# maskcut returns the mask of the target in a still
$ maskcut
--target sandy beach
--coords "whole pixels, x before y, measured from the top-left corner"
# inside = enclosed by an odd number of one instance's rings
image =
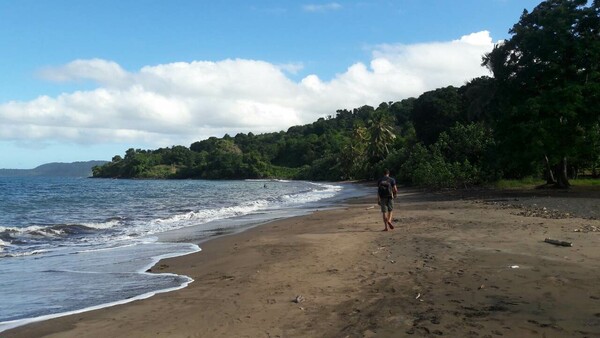
[[[385,233],[375,197],[352,200],[336,209],[318,211],[312,214],[268,223],[235,235],[220,237],[202,244],[202,252],[161,261],[151,271],[188,275],[195,280],[187,288],[122,305],[31,324],[1,333],[4,337],[409,337],[595,337],[600,335],[600,221],[597,213],[600,208],[600,191],[575,189],[567,192],[535,191],[427,193],[415,190],[401,190],[394,214],[396,229]],[[545,238],[571,242],[573,247],[546,244]]]

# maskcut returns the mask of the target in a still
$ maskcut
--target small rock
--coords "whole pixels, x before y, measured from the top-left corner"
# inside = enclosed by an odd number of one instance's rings
[[[304,297],[300,295],[298,295],[298,297],[297,295],[293,301],[295,303],[300,303],[304,301]]]

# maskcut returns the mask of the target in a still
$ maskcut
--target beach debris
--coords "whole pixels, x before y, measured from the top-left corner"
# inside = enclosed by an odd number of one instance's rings
[[[292,302],[299,304],[300,303],[304,301],[306,299],[301,295],[297,295]]]
[[[518,269],[519,267],[519,265],[511,265],[510,268],[514,269]]]
[[[235,279],[235,276],[227,275],[223,275],[219,278],[222,280],[226,280],[230,281]]]
[[[482,284],[477,288],[480,290],[485,288],[485,286],[486,285]]]
[[[547,238],[543,241],[550,244],[558,245],[559,246],[571,247],[574,245],[570,242],[563,241],[552,239]]]
[[[380,247],[378,247],[377,250],[373,251],[372,250],[372,255],[378,254],[381,251],[387,248],[384,246]],[[389,258],[389,254],[388,256],[385,258]]]
[[[371,207],[367,207],[365,210],[375,209],[374,208],[374,206],[369,206]]]
[[[563,212],[556,210],[550,210],[546,208],[529,208],[523,206],[522,209],[514,212],[512,214],[520,216],[529,217],[537,217],[549,219],[561,219],[572,218],[572,215],[569,213]]]
[[[600,227],[595,226],[591,225],[584,225],[580,228],[575,229],[572,231],[577,232],[600,232]]]
[[[481,203],[485,205],[490,205],[498,209],[515,209],[510,214],[527,217],[537,217],[551,219],[561,219],[572,218],[575,216],[570,213],[544,207],[534,204],[529,206],[522,203],[514,203],[508,199],[497,199],[499,200],[479,201],[475,201],[475,203]],[[519,199],[514,199],[515,202],[519,202]]]
[[[421,296],[421,295],[419,292],[416,297],[415,298],[415,299],[419,299]]]

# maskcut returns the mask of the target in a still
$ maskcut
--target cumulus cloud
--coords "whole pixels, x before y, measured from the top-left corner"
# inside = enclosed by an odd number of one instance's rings
[[[40,73],[41,77],[49,81],[62,82],[66,82],[84,80],[89,80],[106,84],[114,84],[126,80],[128,74],[117,63],[110,61],[99,59],[92,59],[88,60],[76,60],[61,67],[53,68],[46,68],[41,70]]]
[[[295,75],[299,73],[303,68],[304,70],[304,64],[300,62],[295,62],[297,63],[292,63],[280,64],[278,67],[282,70],[291,74]]]
[[[380,102],[395,101],[448,85],[460,85],[475,77],[488,74],[487,70],[480,66],[482,55],[494,47],[488,31],[467,35],[453,41],[416,44],[388,44],[376,46],[371,50],[372,56],[368,64],[357,62],[326,82],[313,73],[296,82],[287,76],[302,69],[302,63],[279,65],[259,60],[229,59],[216,62],[206,61],[184,62],[147,66],[133,72],[127,71],[113,61],[97,59],[73,61],[63,66],[44,69],[41,75],[51,81],[91,81],[97,84],[97,89],[67,93],[54,97],[42,96],[30,101],[13,101],[0,104],[0,141],[57,141],[85,143],[120,142],[133,142],[157,146],[189,143],[211,136],[221,136],[225,133],[250,132],[257,133],[284,130],[293,125],[309,123],[322,116],[333,115],[337,109],[358,107],[367,104],[377,106]]]
[[[485,31],[464,36],[457,40],[449,42],[441,42],[406,45],[401,44],[393,45],[380,45],[373,52],[372,66],[376,73],[378,68],[384,73],[388,73],[396,71],[401,72],[401,77],[414,83],[418,92],[422,92],[428,89],[451,85],[459,85],[461,80],[470,79],[487,73],[480,65],[482,61],[482,55],[492,49],[493,45],[489,32]]]
[[[341,4],[334,2],[330,2],[332,3],[320,4],[307,4],[302,7],[304,11],[309,12],[321,12],[338,10],[342,8]]]

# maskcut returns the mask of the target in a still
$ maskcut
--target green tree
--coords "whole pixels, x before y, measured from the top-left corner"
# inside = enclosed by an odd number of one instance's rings
[[[479,184],[495,176],[487,164],[490,151],[494,143],[490,130],[484,127],[481,123],[464,125],[457,123],[452,128],[441,133],[436,143],[426,147],[422,144],[417,144],[410,149],[407,159],[401,166],[400,177],[406,179],[413,184],[438,188],[447,187],[462,187]],[[403,156],[398,152],[389,160],[398,163],[394,156]]]
[[[463,106],[466,113],[466,121],[471,122],[478,122],[491,123],[491,116],[492,102],[496,93],[496,85],[497,87],[496,80],[487,76],[483,76],[474,79],[466,83],[463,87],[459,88],[459,91],[463,99]]]
[[[584,151],[588,152],[586,158],[589,159],[589,167],[591,171],[593,177],[598,177],[599,173],[598,170],[600,167],[600,121],[592,126],[586,138],[586,146]]]
[[[365,127],[357,126],[353,131],[350,138],[348,138],[337,158],[337,162],[340,169],[340,175],[342,179],[355,179],[364,177],[366,161],[368,136],[367,135],[367,131]]]
[[[161,162],[168,164],[191,165],[193,164],[193,156],[191,151],[187,147],[181,146],[174,146],[168,150],[166,155]]]
[[[514,176],[530,175],[541,168],[542,160],[546,159],[549,182],[556,178],[556,186],[568,188],[567,159],[579,156],[578,147],[584,146],[585,135],[590,131],[598,115],[597,109],[600,98],[599,73],[600,47],[598,14],[600,1],[596,0],[588,6],[588,0],[547,0],[538,5],[531,13],[524,11],[518,23],[509,31],[512,35],[510,39],[498,45],[484,57],[483,64],[489,67],[493,73],[498,85],[495,128],[502,162]]]
[[[368,141],[367,152],[370,163],[374,164],[384,159],[390,153],[390,146],[396,137],[394,130],[394,124],[391,115],[386,111],[377,111],[368,122],[367,129]]]
[[[434,144],[440,133],[447,130],[457,122],[464,122],[464,116],[463,101],[457,88],[449,86],[424,93],[415,100],[412,119],[418,140],[427,145]]]

